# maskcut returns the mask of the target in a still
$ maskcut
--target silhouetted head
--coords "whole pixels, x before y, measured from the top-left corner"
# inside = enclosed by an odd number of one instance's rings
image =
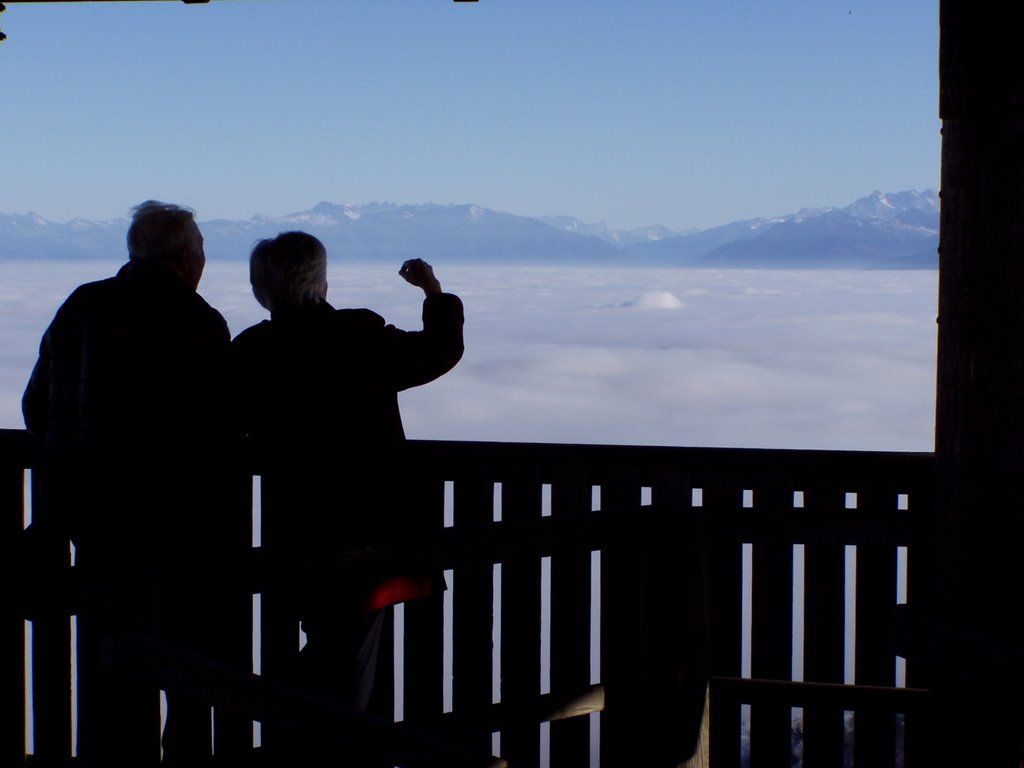
[[[326,299],[327,289],[326,265],[327,259],[325,247],[317,238],[304,232],[294,231],[279,234],[276,238],[260,240],[253,249],[250,260],[250,280],[254,295],[259,303],[272,312],[284,307],[295,307],[316,304]]]
[[[202,237],[191,209],[150,199],[133,209],[132,223],[127,233],[127,245],[130,259],[163,263],[181,276],[193,290],[197,289],[206,263]]]

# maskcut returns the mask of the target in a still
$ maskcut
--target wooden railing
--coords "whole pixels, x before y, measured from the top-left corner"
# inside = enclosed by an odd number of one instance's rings
[[[411,449],[426,478],[418,494],[435,531],[378,547],[351,548],[314,575],[332,578],[390,557],[420,557],[445,566],[450,588],[443,598],[410,602],[398,614],[400,663],[383,665],[377,708],[394,712],[393,690],[399,696],[402,724],[391,737],[378,730],[337,728],[341,741],[371,734],[391,758],[417,750],[423,765],[455,745],[468,762],[496,751],[512,765],[611,766],[675,765],[697,735],[704,676],[710,672],[710,706],[697,749],[716,766],[790,766],[795,749],[808,766],[842,766],[851,752],[858,766],[911,765],[928,716],[928,691],[897,686],[897,659],[891,647],[892,615],[903,578],[916,595],[926,582],[933,478],[931,454],[632,447],[413,441]],[[0,694],[7,714],[0,729],[0,759],[13,765],[31,751],[37,764],[63,765],[72,753],[70,631],[67,617],[33,621],[30,675],[26,674],[23,617],[4,610]],[[189,667],[184,676],[230,693],[218,701],[217,755],[241,755],[252,748],[251,719],[263,720],[264,738],[273,738],[274,719],[317,710],[316,702],[287,699],[295,692],[270,691],[254,676],[215,678],[221,672]],[[24,472],[33,465],[33,447],[24,432],[0,432],[0,522],[5,542],[16,542],[24,523]],[[250,598],[275,579],[298,578],[286,562],[261,559],[262,550],[207,577],[214,588],[243,592],[239,653],[252,665]],[[258,667],[266,674],[299,650],[298,625],[288,608],[267,593],[260,601]],[[136,665],[141,675],[167,670],[150,657]],[[276,510],[255,506],[257,525],[266,525]],[[389,625],[383,648],[391,647],[395,629]],[[852,644],[847,637],[850,617],[857,626]]]

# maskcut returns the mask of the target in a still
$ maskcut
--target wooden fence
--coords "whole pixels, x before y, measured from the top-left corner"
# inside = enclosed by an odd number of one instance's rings
[[[426,477],[418,494],[436,530],[383,548],[351,549],[320,573],[330,578],[387,557],[421,557],[446,567],[449,588],[444,597],[407,603],[399,613],[399,664],[383,664],[377,707],[391,713],[397,695],[402,724],[391,736],[386,723],[368,722],[348,731],[336,722],[339,741],[371,737],[382,743],[382,754],[426,766],[458,752],[469,766],[496,752],[514,766],[547,765],[555,767],[675,765],[697,735],[705,676],[710,673],[710,706],[694,764],[711,759],[715,768],[778,766],[842,766],[852,756],[858,766],[913,765],[917,739],[927,739],[928,693],[897,685],[897,659],[892,649],[892,617],[903,578],[916,596],[925,585],[933,479],[931,454],[631,447],[414,441],[411,448]],[[11,765],[30,757],[37,765],[67,765],[72,751],[71,625],[67,616],[33,620],[29,634],[22,614],[4,610],[0,689],[7,714],[0,729],[0,759]],[[271,594],[278,580],[298,578],[287,563],[260,560],[276,510],[252,504],[264,546],[208,578],[221,589],[242,589],[239,654],[267,674],[299,650],[295,616]],[[268,690],[256,676],[217,677],[222,671],[190,668],[192,677],[220,695],[213,753],[230,765],[252,750],[252,719],[263,720],[263,739],[273,739],[274,719],[331,724],[321,707]],[[5,542],[17,542],[26,517],[24,491],[34,449],[24,432],[0,431],[0,521]],[[253,662],[251,596],[266,589],[259,602],[259,649]],[[140,662],[138,669],[158,680],[161,666]],[[31,669],[26,669],[25,637],[32,637]],[[384,649],[393,646],[395,625],[388,625]],[[11,584],[26,586],[24,574],[10,573]]]

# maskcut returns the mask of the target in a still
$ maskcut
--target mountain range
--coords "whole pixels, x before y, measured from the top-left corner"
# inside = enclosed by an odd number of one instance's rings
[[[937,268],[939,201],[935,190],[888,193],[875,192],[842,208],[808,208],[783,216],[737,221],[704,230],[674,231],[662,226],[613,231],[602,223],[586,223],[570,216],[526,217],[470,205],[372,203],[351,205],[322,202],[309,210],[278,217],[256,215],[246,220],[201,220],[207,255],[212,259],[246,258],[255,240],[293,229],[305,230],[322,239],[333,259],[344,261],[397,261],[417,257],[440,263],[496,263],[574,265],[751,268]],[[0,260],[109,258],[123,252],[127,220],[50,222],[35,214],[0,214]]]

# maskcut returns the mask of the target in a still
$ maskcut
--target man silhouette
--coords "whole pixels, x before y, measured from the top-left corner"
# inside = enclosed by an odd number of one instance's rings
[[[75,544],[76,567],[86,585],[78,620],[78,756],[87,767],[155,764],[160,758],[156,738],[141,731],[159,709],[157,693],[109,673],[117,633],[159,603],[161,614],[148,620],[166,642],[202,647],[197,606],[173,600],[155,601],[155,565],[172,558],[186,560],[224,542],[226,532],[218,516],[218,454],[223,455],[224,372],[230,337],[225,320],[196,293],[205,264],[202,236],[190,209],[150,200],[135,208],[127,239],[129,260],[114,277],[80,286],[65,300],[42,338],[39,357],[22,401],[26,427],[44,441],[38,514],[33,524],[39,539],[67,547],[68,538]],[[189,754],[209,754],[210,710],[169,691],[164,763],[181,765]]]
[[[423,331],[401,331],[368,309],[335,309],[327,302],[326,251],[319,239],[302,232],[288,232],[257,244],[251,255],[250,274],[254,294],[272,318],[242,332],[232,342],[232,360],[243,426],[260,455],[270,458],[263,476],[263,546],[308,551],[321,546],[327,556],[340,545],[389,532],[405,532],[430,523],[419,510],[424,506],[414,495],[416,467],[403,459],[404,435],[397,392],[435,380],[455,366],[463,354],[463,306],[458,297],[443,292],[429,264],[417,259],[404,262],[399,275],[424,291]],[[441,581],[410,571],[356,579],[342,587],[311,590],[284,596],[283,610],[300,619],[308,639],[293,670],[264,669],[264,674],[281,676],[364,709],[371,693],[384,607],[441,588]],[[264,616],[274,608],[265,596]],[[281,640],[295,642],[296,632]]]

